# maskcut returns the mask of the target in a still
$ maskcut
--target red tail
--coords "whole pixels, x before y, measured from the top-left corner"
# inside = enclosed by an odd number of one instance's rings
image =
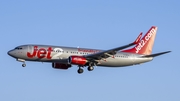
[[[150,55],[152,53],[152,49],[153,47],[156,34],[157,28],[156,26],[152,26],[146,34],[141,40],[134,48],[122,51],[123,52],[138,53],[136,54]]]

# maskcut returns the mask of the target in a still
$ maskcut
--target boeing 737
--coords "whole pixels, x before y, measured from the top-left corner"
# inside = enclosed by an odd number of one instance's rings
[[[162,52],[154,54],[151,54],[157,30],[157,26],[152,26],[146,34],[145,34],[143,38],[142,37],[142,31],[135,41],[129,44],[119,47],[107,50],[92,49],[71,47],[58,46],[44,45],[32,45],[34,44],[23,45],[16,47],[8,52],[8,56],[9,55],[14,58],[19,62],[23,62],[22,67],[26,67],[25,61],[29,61],[46,62],[52,63],[52,67],[56,69],[67,69],[71,67],[72,65],[76,65],[78,66],[78,70],[76,71],[80,74],[84,72],[83,68],[87,66],[88,71],[90,71],[94,70],[94,66],[113,67],[121,67],[134,65],[143,63],[151,61],[155,57],[164,54],[168,53],[171,51]],[[133,47],[129,49],[125,49],[129,47]]]

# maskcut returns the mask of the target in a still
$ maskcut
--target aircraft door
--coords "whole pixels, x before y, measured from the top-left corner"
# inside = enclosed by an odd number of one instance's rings
[[[28,52],[30,52],[29,49],[30,51],[30,46],[28,44]]]
[[[31,45],[28,45],[28,52],[32,53],[33,50]]]

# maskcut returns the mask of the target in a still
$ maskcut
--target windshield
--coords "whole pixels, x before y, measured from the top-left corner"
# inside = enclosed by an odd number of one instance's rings
[[[16,47],[15,49],[19,50],[23,49],[21,47]]]

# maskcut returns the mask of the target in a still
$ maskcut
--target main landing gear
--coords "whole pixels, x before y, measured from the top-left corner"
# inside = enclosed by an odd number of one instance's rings
[[[89,66],[87,69],[89,70],[87,71],[93,71],[94,69],[94,67],[93,66]]]
[[[76,71],[80,74],[82,74],[84,72],[83,67],[79,66],[79,69]],[[93,71],[94,70],[94,66],[88,66],[87,70],[89,71]]]
[[[80,66],[79,69],[76,71],[80,74],[84,72],[84,71]]]

